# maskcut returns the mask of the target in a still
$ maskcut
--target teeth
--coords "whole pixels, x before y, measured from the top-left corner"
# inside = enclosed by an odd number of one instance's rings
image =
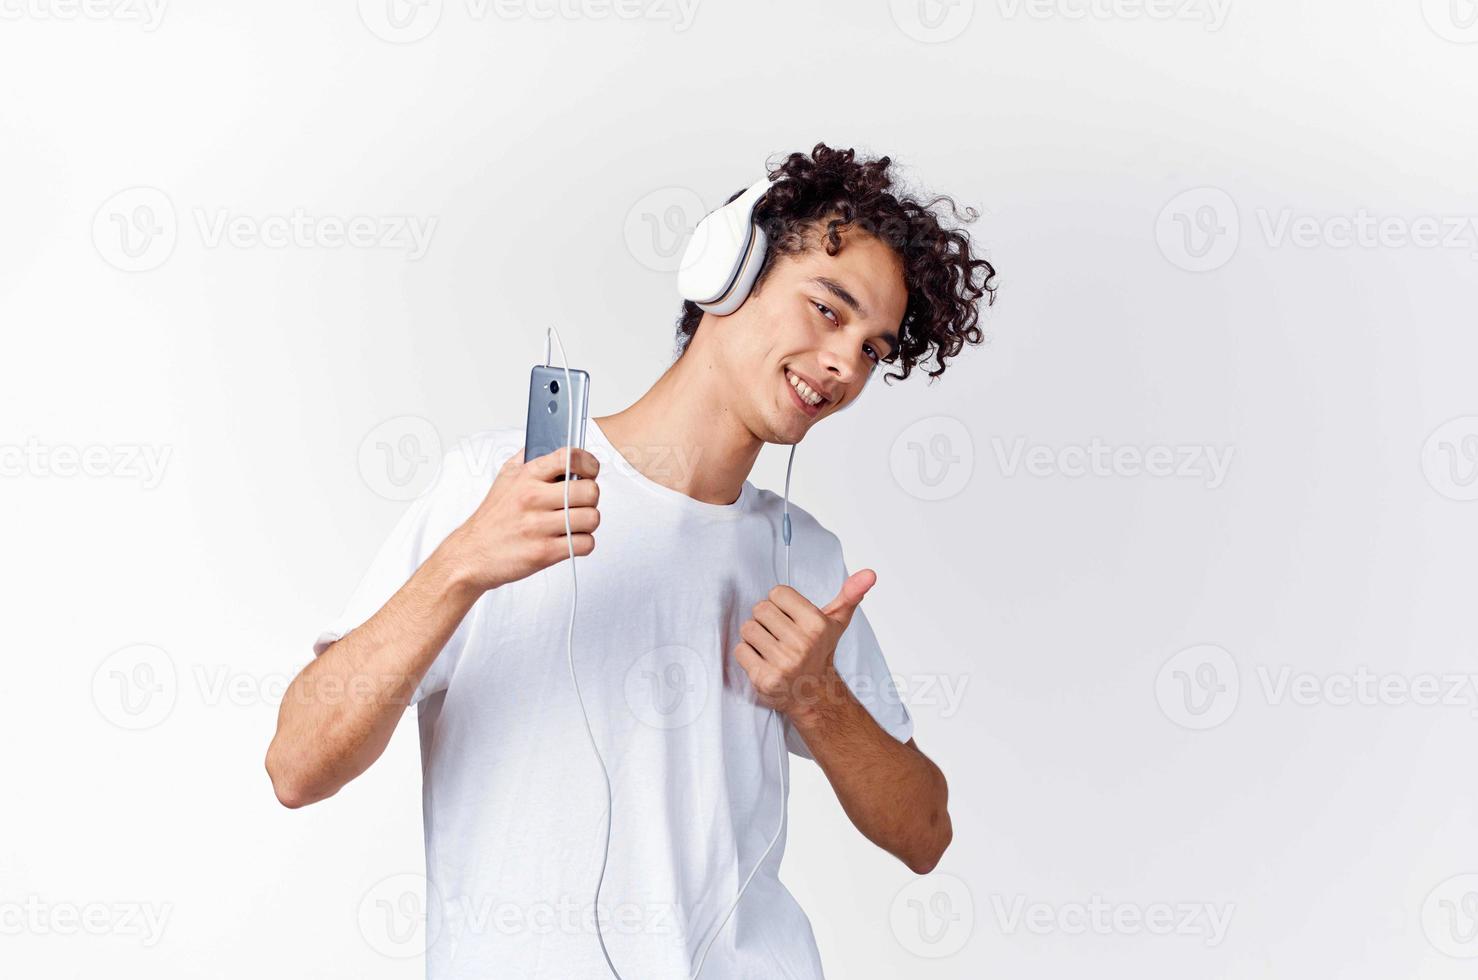
[[[813,406],[818,405],[825,400],[823,396],[816,392],[802,380],[795,375],[787,371],[786,375],[788,380],[801,396],[804,401]]]

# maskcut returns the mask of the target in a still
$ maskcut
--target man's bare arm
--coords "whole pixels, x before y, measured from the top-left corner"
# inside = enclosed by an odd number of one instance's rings
[[[831,689],[811,707],[791,714],[791,720],[832,786],[846,814],[863,835],[904,862],[914,873],[925,874],[934,869],[952,839],[952,826],[947,809],[948,787],[942,771],[919,750],[912,738],[904,744],[885,731],[851,693],[839,676],[826,686]]]
[[[266,765],[279,801],[294,809],[329,797],[368,768],[382,754],[418,683],[480,594],[450,550],[440,547],[372,618],[337,641],[303,669],[288,687],[279,710],[277,731],[267,752]]]
[[[858,604],[876,581],[876,574],[866,568],[847,579],[836,599],[819,609],[790,586],[778,586],[752,608],[752,617],[739,628],[742,639],[732,654],[747,673],[761,701],[789,718],[828,778],[851,822],[870,840],[901,859],[912,870],[923,875],[934,868],[953,837],[947,809],[947,785],[941,772],[911,741],[902,744],[883,729],[853,695],[834,667],[834,651]]]
[[[565,472],[564,450],[525,463],[519,453],[505,464],[479,508],[438,546],[403,586],[370,619],[333,644],[298,674],[286,691],[280,708],[276,733],[267,751],[266,767],[279,801],[293,809],[327,798],[367,769],[383,752],[418,684],[469,610],[484,593],[568,558],[563,509],[565,487],[554,479]],[[592,454],[576,448],[570,456],[570,471],[584,478],[569,485],[571,540],[576,556],[590,555],[598,522],[598,463]]]

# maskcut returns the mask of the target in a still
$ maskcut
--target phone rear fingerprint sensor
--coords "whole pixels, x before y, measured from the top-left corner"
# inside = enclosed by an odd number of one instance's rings
[[[557,413],[558,409],[558,404],[556,400],[550,400],[547,404],[547,410],[552,415]]]

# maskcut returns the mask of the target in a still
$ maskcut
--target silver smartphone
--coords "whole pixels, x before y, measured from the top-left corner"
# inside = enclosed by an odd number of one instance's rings
[[[567,445],[573,416],[574,446],[584,449],[588,402],[589,374],[583,370],[569,369],[567,380],[565,368],[540,365],[532,368],[526,426],[524,459],[528,461],[552,452]]]

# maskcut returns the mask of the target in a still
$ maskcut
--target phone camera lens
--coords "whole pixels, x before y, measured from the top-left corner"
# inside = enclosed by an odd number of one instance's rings
[[[559,390],[559,384],[557,380],[552,380],[549,385],[549,389],[552,394],[558,394]]]

